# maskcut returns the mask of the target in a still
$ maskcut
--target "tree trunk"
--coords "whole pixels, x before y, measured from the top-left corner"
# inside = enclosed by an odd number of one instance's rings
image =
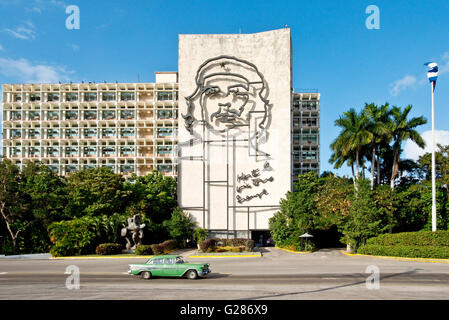
[[[375,169],[374,171],[375,165],[375,154],[376,154],[375,150],[375,146],[373,144],[372,152],[372,156],[371,173],[371,190],[375,189],[374,188],[374,173]]]
[[[358,187],[359,173],[359,151],[356,151],[356,176],[355,187],[356,191],[358,191]]]
[[[381,179],[380,163],[380,156],[378,153],[377,158],[377,183],[379,186],[381,182],[380,178]]]
[[[398,155],[398,150],[395,150],[394,155],[393,162],[392,173],[390,183],[391,190],[395,189],[394,188],[394,182],[397,175],[398,169],[398,160],[399,162]]]
[[[17,232],[15,236],[8,221],[5,212],[5,203],[2,203],[0,208],[0,212],[6,224],[6,226],[11,237],[13,248],[13,253],[15,253],[16,246],[16,242]]]

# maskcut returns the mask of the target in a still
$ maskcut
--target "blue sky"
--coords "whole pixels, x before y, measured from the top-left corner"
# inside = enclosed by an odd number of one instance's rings
[[[413,105],[413,116],[424,115],[429,122],[418,130],[423,133],[431,129],[430,90],[423,63],[432,60],[438,61],[441,70],[436,92],[436,129],[443,130],[438,136],[449,144],[449,111],[447,103],[449,95],[449,0],[423,1],[416,0],[372,1],[309,1],[302,0],[286,1],[212,0],[172,1],[70,0],[0,0],[0,83],[79,81],[137,82],[138,76],[141,82],[154,82],[154,71],[177,71],[178,45],[178,34],[251,33],[281,28],[288,24],[292,31],[294,88],[317,88],[321,94],[321,171],[333,169],[328,162],[330,154],[329,145],[340,131],[333,124],[340,114],[352,107],[360,110],[366,102],[385,103],[400,106]],[[68,30],[64,24],[68,16],[64,11],[68,5],[77,5],[80,9],[80,30]],[[366,29],[365,22],[369,15],[365,12],[367,5],[376,5],[380,11],[380,30]],[[417,150],[407,145],[406,155],[415,156]],[[339,174],[349,174],[349,169],[342,168]]]

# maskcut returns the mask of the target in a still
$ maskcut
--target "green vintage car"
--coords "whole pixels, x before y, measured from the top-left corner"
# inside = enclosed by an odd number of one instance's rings
[[[211,272],[208,263],[186,263],[180,255],[161,255],[159,256],[155,256],[151,258],[144,263],[140,264],[129,264],[128,274],[137,276],[139,275],[144,279],[149,279],[156,276],[169,277],[186,277],[189,279],[195,279],[199,276],[204,277]]]

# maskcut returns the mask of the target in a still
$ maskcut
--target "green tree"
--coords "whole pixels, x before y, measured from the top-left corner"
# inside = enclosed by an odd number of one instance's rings
[[[354,181],[358,180],[360,176],[359,171],[360,173],[359,167],[363,160],[362,158],[363,148],[373,140],[373,134],[367,129],[370,121],[369,117],[364,112],[357,113],[355,109],[352,108],[348,111],[343,113],[343,115],[335,121],[335,125],[341,128],[341,132],[334,142],[330,145],[333,152],[331,156],[330,162],[341,166],[345,161],[352,165],[354,163],[356,167]],[[356,190],[358,186],[355,184]]]
[[[66,209],[65,214],[72,217],[80,217],[86,215],[94,216],[101,215],[110,215],[116,212],[123,212],[129,193],[124,191],[124,178],[120,175],[114,173],[109,167],[101,167],[78,171],[70,175],[67,179],[67,191],[68,203]]]
[[[391,111],[392,119],[389,123],[389,128],[393,141],[393,145],[392,150],[393,154],[392,171],[390,181],[390,186],[393,190],[395,186],[395,180],[399,170],[401,147],[402,142],[409,139],[417,144],[421,148],[425,148],[425,143],[420,134],[416,130],[415,128],[428,122],[424,117],[415,117],[407,121],[407,119],[413,106],[409,105],[403,109],[394,106]]]
[[[342,219],[339,226],[340,230],[345,236],[343,240],[355,251],[361,245],[365,244],[366,240],[371,237],[376,236],[384,232],[387,228],[382,218],[382,212],[376,205],[372,197],[370,186],[367,180],[361,180],[359,183],[359,190],[350,196],[350,205],[349,214]]]
[[[192,239],[193,235],[193,231],[196,226],[196,224],[193,219],[191,215],[187,213],[184,213],[181,209],[177,207],[173,212],[171,218],[163,222],[163,224],[168,230],[171,238],[176,240],[179,244],[183,244],[185,246],[186,239]]]
[[[25,230],[27,225],[25,216],[26,212],[26,209],[22,200],[22,196],[20,192],[20,184],[21,178],[19,168],[8,159],[0,159],[0,213],[9,235],[12,245],[12,251],[15,252],[18,235]]]
[[[156,224],[160,224],[164,221],[170,219],[171,215],[177,204],[176,199],[177,188],[176,184],[176,180],[171,177],[164,176],[156,170],[152,173],[145,176],[133,177],[134,182],[125,182],[125,189],[130,194],[129,201],[130,205],[134,213],[144,214]]]
[[[299,236],[306,232],[313,232],[315,225],[314,220],[316,217],[316,204],[314,197],[318,189],[319,183],[317,173],[310,172],[299,176],[299,180],[295,185],[295,192],[287,192],[286,199],[280,199],[280,209],[269,221],[270,230],[274,241],[281,246],[293,246],[298,247],[300,239]]]
[[[368,131],[372,133],[372,139],[370,143],[371,149],[371,190],[375,189],[374,188],[374,184],[375,178],[374,176],[376,164],[377,161],[377,173],[380,177],[380,166],[379,157],[376,162],[376,155],[379,156],[378,149],[381,143],[388,143],[391,138],[390,133],[388,129],[388,124],[390,113],[389,104],[387,103],[379,107],[373,103],[369,104],[366,103],[363,112],[368,116],[370,120],[367,127]]]

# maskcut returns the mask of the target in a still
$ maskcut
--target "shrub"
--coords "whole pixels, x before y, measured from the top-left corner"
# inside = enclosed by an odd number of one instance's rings
[[[153,253],[152,246],[150,245],[138,245],[135,250],[135,254],[138,255],[152,255]]]
[[[393,234],[384,234],[367,240],[366,244],[369,245],[394,246],[396,245],[407,246],[424,246],[445,247],[449,247],[449,231],[421,231],[417,232],[408,232]]]
[[[387,246],[372,244],[367,244],[367,245],[360,247],[357,252],[363,254],[385,256],[405,257],[416,258],[426,258],[445,259],[449,259],[449,246],[409,246],[401,245]]]
[[[112,243],[105,243],[97,246],[96,250],[96,254],[99,255],[108,255],[117,254],[121,253],[121,246],[120,244]]]
[[[203,252],[209,252],[214,250],[218,241],[216,240],[218,239],[207,239],[203,241],[199,244],[200,246],[200,250]]]
[[[93,225],[90,217],[85,217],[67,221],[55,222],[50,225],[48,229],[49,233],[55,244],[51,249],[50,252],[54,257],[61,256],[78,255],[92,253],[95,247],[94,245],[96,238],[95,226]]]
[[[245,245],[245,247],[246,251],[251,251],[249,252],[253,251],[255,243],[254,240],[248,239]]]
[[[165,254],[177,248],[178,246],[177,241],[175,240],[167,240],[159,244],[163,253]]]
[[[150,246],[150,247],[154,255],[164,254],[162,253],[164,253],[162,246],[159,244],[153,244],[151,245]]]
[[[206,239],[208,234],[207,229],[201,228],[197,228],[194,230],[193,237],[194,241],[198,244]]]

